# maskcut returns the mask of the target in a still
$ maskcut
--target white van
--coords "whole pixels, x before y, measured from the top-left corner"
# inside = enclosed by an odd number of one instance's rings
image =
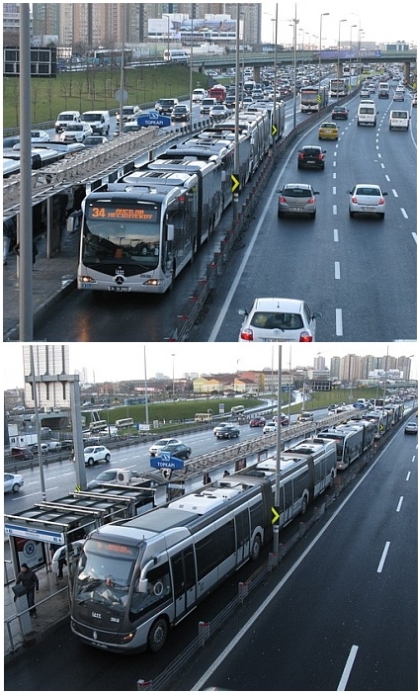
[[[192,101],[196,103],[201,103],[203,99],[203,98],[207,97],[207,90],[206,90],[202,88],[197,88],[193,90],[192,95]]]
[[[80,122],[80,111],[65,111],[60,113],[57,117],[55,124],[55,133],[61,133],[66,129],[69,124],[78,123]]]
[[[372,101],[361,101],[358,108],[357,117],[357,125],[367,125],[376,126],[376,118],[377,112],[375,103]]]
[[[408,131],[409,127],[409,123],[410,117],[409,112],[404,110],[391,110],[389,117],[389,130],[400,129]]]
[[[94,134],[98,134],[103,136],[107,136],[110,131],[110,122],[111,120],[109,111],[97,110],[99,111],[90,111],[82,113],[81,118],[82,122],[87,122],[91,127]]]

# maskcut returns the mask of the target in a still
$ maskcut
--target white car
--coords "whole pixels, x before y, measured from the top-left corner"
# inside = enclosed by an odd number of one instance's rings
[[[84,143],[85,139],[93,134],[92,127],[86,122],[81,122],[79,123],[70,123],[64,131],[60,135],[60,141],[67,143],[68,142],[75,142]]]
[[[109,463],[111,459],[111,453],[106,447],[101,445],[91,446],[84,448],[84,456],[85,466],[92,466],[97,463],[101,461],[106,461],[104,462]]]
[[[17,493],[24,484],[24,479],[22,475],[18,474],[8,473],[4,473],[4,492],[10,492]]]
[[[354,217],[357,214],[376,214],[380,219],[384,219],[385,215],[385,197],[388,193],[382,191],[379,185],[366,183],[367,184],[357,184],[352,188],[354,189],[347,191],[350,196],[349,205],[349,213],[350,217]]]
[[[87,484],[87,489],[90,490],[100,487],[104,483],[122,484],[126,485],[130,483],[131,479],[140,477],[138,473],[132,470],[116,468],[118,469],[111,469],[105,470]]]
[[[269,433],[273,433],[277,431],[277,422],[273,421],[269,421],[271,422],[267,422],[263,428],[263,432],[264,434]]]
[[[304,300],[285,298],[257,298],[249,311],[241,309],[238,313],[244,316],[244,320],[240,330],[238,342],[315,342],[316,318],[321,317],[320,313],[312,313]]]
[[[183,442],[178,439],[174,438],[165,438],[157,441],[149,448],[149,452],[151,456],[155,456],[159,454],[160,450],[168,445],[175,444],[179,444]]]
[[[140,110],[139,106],[135,105],[122,106],[122,117],[123,123],[134,118],[138,115],[141,115],[142,111]],[[116,122],[119,123],[120,121],[120,110],[116,114]]]
[[[35,131],[31,131],[31,143],[34,144],[49,142],[50,138],[49,134],[45,131],[39,130],[33,130]]]

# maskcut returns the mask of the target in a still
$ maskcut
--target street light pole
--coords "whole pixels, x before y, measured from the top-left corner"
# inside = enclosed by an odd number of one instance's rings
[[[294,19],[292,19],[294,31],[293,34],[293,54],[294,76],[294,80],[293,113],[293,128],[296,129],[296,122],[297,118],[296,113],[296,99],[297,95],[296,91],[297,69],[296,53],[297,47],[297,24],[300,22],[297,18],[297,3],[295,3],[295,14]]]
[[[346,19],[340,19],[339,22],[338,43],[338,47],[337,68],[337,100],[339,97],[339,85],[338,81],[340,77],[340,58],[341,36],[341,23],[343,23],[347,21]]]
[[[175,358],[175,354],[171,354],[172,358],[172,396],[173,402],[175,399],[175,387],[174,368]]]
[[[330,12],[320,13],[320,24],[319,45],[319,55],[318,76],[318,84],[320,90],[321,82],[321,62],[322,40],[322,20],[323,16],[329,16]]]
[[[277,404],[277,429],[276,452],[276,473],[275,496],[274,503],[278,513],[280,510],[280,483],[281,461],[281,408],[282,402],[281,398],[282,388],[282,346],[279,344],[278,351],[278,381]],[[273,553],[276,563],[278,563],[279,539],[279,525],[276,521],[273,528]]]
[[[350,26],[350,57],[349,61],[350,67],[350,92],[352,89],[352,55],[353,49],[352,34],[352,30],[353,28],[357,28],[357,24],[354,24]]]

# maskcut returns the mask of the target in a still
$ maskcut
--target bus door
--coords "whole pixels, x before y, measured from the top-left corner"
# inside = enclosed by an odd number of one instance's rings
[[[178,620],[187,612],[195,606],[196,602],[196,579],[194,555],[193,548],[189,545],[170,558],[171,564],[173,581],[174,595],[175,619]]]
[[[236,565],[238,566],[249,558],[250,552],[250,521],[248,508],[238,514],[235,518],[236,542]]]

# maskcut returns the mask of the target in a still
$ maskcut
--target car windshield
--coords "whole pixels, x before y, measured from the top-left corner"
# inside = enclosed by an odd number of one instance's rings
[[[67,128],[67,132],[72,131],[82,131],[83,129],[83,125],[81,124],[70,124]]]
[[[290,330],[301,329],[303,326],[303,321],[300,314],[268,311],[257,311],[252,317],[250,325],[256,327],[266,329],[273,329]]]
[[[302,198],[308,198],[312,196],[312,191],[308,189],[296,188],[285,188],[283,191],[283,195],[287,197]]]
[[[313,148],[304,148],[303,150],[302,148],[302,153],[306,156],[317,156],[320,154],[321,150],[318,148],[319,149]]]

